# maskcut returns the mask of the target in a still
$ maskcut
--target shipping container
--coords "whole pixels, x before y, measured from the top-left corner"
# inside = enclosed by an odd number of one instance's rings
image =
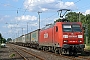
[[[32,32],[31,33],[31,43],[38,43],[39,39],[39,31],[41,30],[37,29],[39,30],[36,30]]]
[[[21,42],[24,43],[25,43],[25,35],[20,36],[22,37],[22,38]]]
[[[15,42],[19,42],[17,37],[15,41]]]
[[[25,35],[25,43],[30,43],[30,33],[26,34]]]

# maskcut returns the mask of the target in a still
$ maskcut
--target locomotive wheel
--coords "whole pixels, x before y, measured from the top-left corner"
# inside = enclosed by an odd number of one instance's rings
[[[58,50],[56,47],[55,52],[56,55],[58,51]]]
[[[58,54],[62,55],[62,48],[56,48],[55,51],[56,54]]]
[[[82,47],[81,55],[84,55],[85,53],[83,48]]]
[[[59,48],[59,54],[62,55],[62,48]]]
[[[46,51],[46,49],[47,48],[43,47],[43,51]]]
[[[79,56],[77,54],[77,48],[75,47],[70,47],[69,50],[69,55]]]
[[[77,52],[78,52],[76,47],[74,47],[73,54],[74,56],[78,56]]]
[[[73,55],[72,51],[70,49],[69,51],[69,55]]]
[[[72,47],[70,47],[69,50],[69,55],[73,55]]]

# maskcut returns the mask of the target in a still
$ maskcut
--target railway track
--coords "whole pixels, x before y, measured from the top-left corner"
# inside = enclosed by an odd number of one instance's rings
[[[73,60],[90,60],[90,56],[85,56],[87,55],[81,56],[74,56],[64,55],[60,55],[60,56]]]
[[[38,60],[45,60],[45,59],[39,56],[25,50],[26,49],[19,48],[15,46],[14,48],[11,48],[16,52],[25,60],[33,60],[31,59]],[[33,57],[33,58],[30,57],[34,56]]]
[[[62,57],[72,60],[90,60],[90,56],[87,55],[87,52],[86,54],[82,56],[82,55],[76,57],[76,56],[63,55],[57,54],[51,52],[43,51],[43,52],[51,54]]]
[[[13,47],[12,49],[16,52],[25,60],[26,60],[28,59],[24,56],[18,51],[16,51]]]
[[[79,57],[80,59],[89,60],[90,60],[90,57],[80,56]]]
[[[65,58],[68,60],[90,60],[90,56],[85,56],[87,55],[83,56],[81,55],[77,57],[74,56],[64,55],[57,54],[50,52],[39,50],[37,51],[43,51],[41,52],[47,53],[52,55],[53,53],[53,55]],[[26,48],[25,47],[19,48],[21,47],[16,46],[17,49],[22,50],[22,51],[31,55],[39,59],[40,60],[47,60],[43,58],[39,56],[38,56],[35,54],[28,52]],[[27,58],[23,59],[26,60],[26,59]],[[24,57],[23,56],[23,58],[24,58]]]

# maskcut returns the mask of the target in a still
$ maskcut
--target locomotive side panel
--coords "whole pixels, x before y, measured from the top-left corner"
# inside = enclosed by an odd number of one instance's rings
[[[53,42],[53,28],[47,28],[49,29],[41,30],[40,32],[40,36],[39,39],[40,37],[39,41],[39,45],[46,46],[52,46]]]
[[[55,41],[56,47],[62,47],[63,45],[63,34],[62,27],[62,23],[61,22],[57,22],[55,26],[54,36],[56,37],[54,39],[56,42]]]
[[[62,30],[62,26],[60,22],[57,23],[51,27],[40,31],[40,39],[39,44],[45,46],[49,46],[62,47],[63,43],[63,36],[62,38],[63,35]]]

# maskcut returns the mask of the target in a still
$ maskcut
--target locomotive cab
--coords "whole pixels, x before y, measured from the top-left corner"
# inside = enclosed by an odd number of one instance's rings
[[[63,43],[66,44],[82,44],[83,42],[83,34],[80,24],[63,24],[63,28],[62,26],[63,32]]]

